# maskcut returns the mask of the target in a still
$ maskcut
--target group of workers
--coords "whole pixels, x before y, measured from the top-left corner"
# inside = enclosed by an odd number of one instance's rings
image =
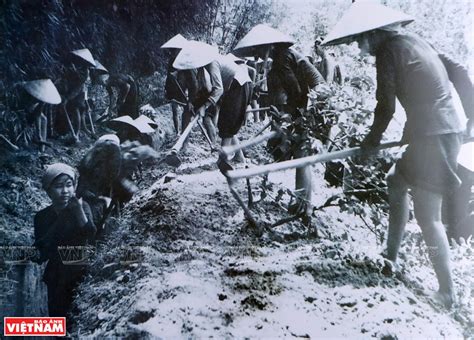
[[[401,28],[414,20],[411,16],[375,3],[358,1],[354,3],[324,40],[316,44],[320,54],[324,46],[357,42],[361,53],[375,56],[377,72],[377,103],[370,131],[360,146],[367,152],[378,146],[395,110],[396,97],[405,109],[407,117],[403,140],[409,146],[387,175],[390,214],[386,258],[394,269],[409,214],[409,188],[413,196],[415,216],[428,247],[437,250],[429,252],[439,283],[438,300],[448,307],[452,306],[455,296],[449,257],[449,244],[441,218],[441,207],[443,195],[456,189],[461,182],[457,172],[457,156],[462,144],[462,135],[466,129],[454,103],[450,86],[451,81],[460,96],[470,129],[474,120],[473,86],[465,68],[440,53],[431,45],[416,35],[401,33]],[[245,120],[248,105],[262,97],[262,87],[269,90],[265,103],[291,115],[308,108],[308,94],[329,80],[338,82],[338,76],[332,72],[324,77],[308,59],[291,47],[294,43],[292,38],[266,25],[257,25],[240,40],[231,54],[221,55],[216,47],[200,42],[187,40],[180,35],[174,37],[161,47],[171,51],[166,84],[166,98],[172,102],[175,130],[179,131],[179,106],[183,107],[181,130],[184,131],[194,116],[202,118],[208,138],[214,143],[220,137],[222,146],[238,144],[237,135]],[[52,201],[52,205],[38,213],[35,219],[35,236],[43,258],[58,266],[57,246],[72,242],[76,245],[85,243],[96,232],[88,205],[75,195],[78,178],[75,170],[64,164],[49,166],[43,179],[43,186]],[[295,184],[302,213],[309,220],[312,213],[311,200],[311,172],[308,166],[296,170]],[[58,278],[45,273],[51,300],[50,315],[58,315],[66,311],[67,307],[56,308],[58,294],[67,294],[55,289]],[[60,100],[58,93],[46,100],[34,91],[33,83],[24,88],[39,101],[57,104]],[[81,56],[88,64],[81,70],[99,66],[92,58]],[[292,157],[297,158],[306,156],[308,151],[299,149]],[[86,78],[85,73],[76,72],[77,85]],[[116,82],[101,75],[100,84]],[[237,152],[234,159],[239,162],[245,158]],[[254,66],[261,60],[261,70],[255,70]],[[43,81],[44,86],[52,87],[51,81]],[[69,99],[77,92],[71,89]]]
[[[94,58],[88,49],[78,49],[68,53],[64,67],[65,70],[61,78],[56,81],[56,86],[51,79],[43,79],[21,82],[19,100],[21,108],[25,113],[26,123],[35,125],[35,142],[40,145],[40,149],[44,152],[48,136],[55,136],[59,133],[65,133],[70,132],[75,142],[79,141],[82,129],[91,134],[95,135],[94,120],[91,114],[90,101],[88,97],[88,84],[89,78],[93,85],[99,85],[104,86],[109,94],[109,106],[106,110],[106,116],[114,105],[113,99],[116,98],[117,116],[129,115],[134,118],[138,117],[138,87],[135,81],[131,76],[122,74],[109,74],[108,70]],[[117,96],[112,95],[114,87],[117,92]]]

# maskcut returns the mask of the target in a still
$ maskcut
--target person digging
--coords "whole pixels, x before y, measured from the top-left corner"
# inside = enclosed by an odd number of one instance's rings
[[[47,131],[48,119],[44,112],[45,104],[51,104],[56,105],[61,103],[61,98],[56,88],[50,79],[39,79],[41,80],[36,80],[24,82],[22,86],[28,95],[23,104],[26,108],[27,115],[26,119],[29,124],[34,124],[35,128],[35,132],[39,140],[40,147],[40,151],[44,152],[47,141]],[[51,120],[49,123],[52,124]]]
[[[294,44],[293,39],[282,33],[268,26],[262,24],[256,26],[239,41],[233,51],[238,55],[257,56],[264,59],[264,69],[270,56],[273,60],[271,69],[268,75],[268,88],[270,103],[282,111],[289,113],[296,119],[296,114],[299,109],[306,110],[308,105],[308,92],[319,85],[325,83],[324,79],[314,66],[302,55],[289,47]],[[288,208],[290,212],[296,214],[302,214],[304,223],[310,225],[312,210],[312,191],[311,166],[296,169],[295,182],[295,187],[297,202]],[[297,158],[307,156],[307,151],[301,147],[293,147],[297,151],[289,157]],[[268,145],[278,144],[279,140],[271,140]]]
[[[116,74],[110,74],[108,70],[99,62],[95,60],[95,66],[91,71],[91,79],[93,84],[100,85],[105,87],[109,96],[109,106],[106,111],[106,113],[100,119],[102,120],[113,111],[112,109],[115,105],[117,109],[117,116],[119,117],[127,115],[134,119],[138,118],[139,114],[138,100],[139,90],[137,83],[130,75],[118,73]],[[115,104],[114,101],[113,88],[117,89],[118,93]]]
[[[165,98],[171,102],[171,106],[173,117],[173,123],[177,136],[179,133],[179,106],[178,102],[183,103],[187,103],[187,97],[185,93],[185,83],[187,82],[182,80],[189,71],[178,71],[173,67],[173,63],[176,57],[187,41],[181,34],[177,34],[160,47],[162,49],[166,49],[169,53],[169,58],[166,81],[165,84]],[[182,130],[185,130],[184,120],[182,116]],[[182,115],[184,117],[184,111]]]
[[[246,70],[240,67],[228,58],[220,55],[215,47],[196,41],[189,41],[176,58],[173,67],[179,70],[196,70],[196,77],[198,86],[196,98],[191,101],[196,113],[203,117],[205,127],[212,143],[216,141],[216,134],[213,117],[219,113],[217,122],[218,132],[222,140],[221,146],[238,145],[237,134],[245,119],[247,106],[251,98],[251,80]],[[236,154],[234,159],[240,162],[245,160],[242,152],[240,149]]]
[[[411,189],[414,203],[414,213],[423,235],[439,284],[439,290],[435,295],[436,299],[448,308],[452,306],[455,296],[451,267],[448,241],[441,219],[441,207],[443,193],[460,185],[460,180],[456,173],[457,164],[456,159],[461,146],[464,127],[455,108],[449,82],[452,81],[459,94],[467,117],[472,121],[474,116],[473,87],[466,70],[444,55],[437,52],[434,47],[416,35],[399,33],[399,27],[414,21],[412,17],[376,3],[356,1],[324,40],[322,45],[333,45],[357,42],[361,53],[375,56],[377,75],[376,105],[373,123],[361,146],[367,150],[379,145],[383,134],[394,114],[397,97],[406,111],[407,119],[402,140],[409,144],[402,156],[390,170],[387,176],[390,212],[387,245],[385,256],[392,263],[396,262],[405,227],[409,217],[409,201],[408,190]]]
[[[88,49],[75,50],[70,52],[66,71],[59,83],[58,88],[62,98],[61,111],[66,120],[67,125],[73,137],[75,142],[79,142],[81,126],[90,133],[85,124],[85,115],[88,113],[92,129],[94,124],[90,118],[90,113],[88,105],[86,101],[87,97],[86,81],[89,79],[89,68],[96,66],[94,58]]]

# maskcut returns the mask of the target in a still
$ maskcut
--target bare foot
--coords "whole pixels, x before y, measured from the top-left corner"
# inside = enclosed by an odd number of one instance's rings
[[[382,255],[384,258],[384,266],[382,269],[381,273],[385,276],[389,277],[394,276],[398,271],[399,273],[400,269],[399,265],[395,262],[388,259],[386,257],[383,253]]]
[[[446,308],[450,310],[454,303],[454,294],[451,292],[443,292],[437,291],[431,296],[434,301],[442,305]]]

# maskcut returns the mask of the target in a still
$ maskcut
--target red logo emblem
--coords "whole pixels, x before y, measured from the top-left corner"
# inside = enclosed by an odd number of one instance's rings
[[[66,336],[66,321],[65,317],[4,317],[4,336]]]

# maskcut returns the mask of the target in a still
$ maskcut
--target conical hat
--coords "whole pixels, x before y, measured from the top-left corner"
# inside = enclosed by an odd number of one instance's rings
[[[294,40],[286,34],[282,33],[275,29],[263,24],[259,24],[253,28],[238,42],[233,51],[237,56],[253,56],[255,47],[264,45],[277,44],[286,46],[290,46],[294,44]]]
[[[244,63],[245,61],[245,60],[238,57],[231,53],[229,53],[224,56],[224,57],[236,63]]]
[[[95,67],[96,65],[95,61],[91,53],[88,49],[80,49],[78,50],[74,50],[70,52],[72,54],[78,57],[82,60],[86,62],[91,66]]]
[[[355,35],[377,29],[399,24],[405,25],[415,20],[412,16],[411,16],[382,5],[372,1],[365,1],[359,0],[352,4],[349,9],[323,41],[321,45],[334,45],[348,42],[352,42]]]
[[[96,64],[94,71],[98,73],[106,74],[110,72],[97,60],[95,60],[95,64]]]
[[[180,52],[177,56],[173,64],[174,68],[179,70],[194,69],[202,67],[206,65],[219,58],[219,55],[217,47],[209,45],[205,43],[197,41],[188,41]]]
[[[160,47],[164,49],[182,49],[188,40],[181,35],[182,34],[177,34]]]
[[[116,131],[120,131],[124,129],[131,128],[135,129],[140,133],[146,134],[153,133],[154,129],[147,123],[141,120],[133,120],[130,116],[126,115],[125,116],[121,116],[111,120],[107,122],[108,126]]]
[[[158,126],[158,124],[154,121],[145,115],[141,115],[133,121],[137,122],[141,124],[141,123],[148,124],[151,128],[156,129]]]
[[[61,98],[59,93],[57,89],[53,83],[50,79],[41,79],[39,80],[29,81],[22,84],[23,88],[32,96],[37,99],[43,102],[50,104],[57,104],[61,103]]]

